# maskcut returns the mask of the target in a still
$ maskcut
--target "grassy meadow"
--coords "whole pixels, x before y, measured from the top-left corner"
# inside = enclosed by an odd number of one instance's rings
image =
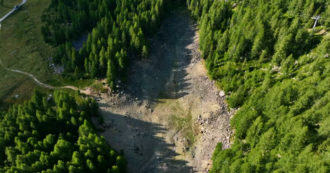
[[[0,59],[5,67],[21,70],[31,73],[37,77],[42,82],[54,77],[48,67],[47,59],[51,56],[52,49],[48,45],[44,43],[40,30],[42,25],[41,18],[42,11],[47,8],[50,2],[49,0],[28,0],[28,2],[18,11],[8,18],[2,23],[2,27],[0,31]],[[20,102],[29,97],[36,85],[33,80],[25,76],[8,71],[0,67],[0,94],[1,106],[9,103]],[[4,0],[4,5],[0,5],[0,14],[3,15],[3,11],[9,6],[13,6],[21,1],[19,0]],[[18,98],[15,97],[17,94]]]
[[[13,7],[19,4],[20,2],[21,4],[21,0],[0,0],[0,14],[1,18],[3,16],[12,9],[13,9]]]

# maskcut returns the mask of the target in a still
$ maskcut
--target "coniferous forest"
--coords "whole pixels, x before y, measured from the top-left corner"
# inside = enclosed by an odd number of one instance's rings
[[[84,0],[74,0],[70,1],[64,0],[52,0],[48,9],[46,9],[42,18],[45,24],[42,28],[42,33],[46,42],[58,48],[54,55],[53,60],[56,64],[60,64],[64,66],[65,72],[73,78],[87,78],[106,77],[111,88],[112,88],[117,80],[126,80],[127,68],[129,64],[129,57],[147,58],[148,54],[148,44],[146,37],[152,35],[156,30],[164,14],[166,1],[160,0],[94,0],[90,1]],[[71,41],[82,36],[83,32],[89,32],[87,40],[78,51],[72,46]]]
[[[197,22],[200,35],[200,50],[210,77],[226,92],[228,107],[238,109],[230,122],[233,130],[232,143],[230,149],[222,150],[222,143],[218,144],[213,154],[212,173],[263,172],[315,172],[326,173],[330,171],[330,36],[327,32],[330,28],[330,1],[324,0],[182,0],[192,17]],[[64,66],[65,71],[63,75],[74,80],[82,78],[107,78],[109,86],[113,89],[117,81],[126,81],[130,61],[148,57],[150,48],[148,40],[158,29],[168,10],[175,7],[172,3],[177,0],[51,0],[50,4],[41,17],[44,24],[41,30],[44,41],[55,48],[52,59],[55,64]],[[36,91],[31,99],[20,105],[13,105],[5,112],[0,112],[0,172],[71,172],[126,172],[126,163],[123,154],[113,150],[97,132],[91,122],[91,116],[98,116],[98,107],[95,100],[56,90],[51,95]],[[80,39],[83,35],[88,35],[81,47],[75,48],[71,42]],[[315,15],[321,17],[313,29]]]
[[[122,155],[111,149],[106,142],[105,139],[97,134],[90,120],[92,116],[97,116],[98,107],[94,99],[85,99],[77,95],[72,96],[64,92],[58,91],[48,95],[36,91],[30,100],[21,105],[14,105],[7,112],[0,114],[0,172],[5,172],[10,173],[19,172],[34,173],[38,172],[49,173],[57,173],[64,172],[69,173],[93,172],[97,173],[102,172],[107,173],[125,172],[125,161]]]
[[[95,100],[82,98],[78,95],[72,96],[64,92],[57,91],[48,95],[36,91],[30,100],[21,105],[14,105],[5,113],[0,115],[0,172],[32,172],[30,173],[41,172],[47,173],[64,172],[76,173],[85,172],[125,172],[125,161],[122,155],[119,154],[110,148],[103,137],[99,136],[96,132],[90,120],[92,116],[97,116],[97,105]]]
[[[221,150],[221,144],[218,145],[216,150],[213,154],[213,167],[211,172],[317,172],[325,173],[330,171],[330,58],[330,36],[318,33],[330,28],[330,3],[326,0],[272,0],[268,1],[256,0],[238,1],[188,0],[187,5],[193,16],[198,20],[200,29],[200,47],[211,77],[218,82],[221,88],[230,94],[227,100],[230,107],[240,108],[231,121],[231,125],[234,130],[234,143],[229,150]],[[318,24],[319,28],[312,29],[314,22],[311,17],[318,15],[322,16]]]

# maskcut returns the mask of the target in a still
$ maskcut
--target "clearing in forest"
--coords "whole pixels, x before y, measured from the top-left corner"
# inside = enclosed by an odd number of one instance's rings
[[[101,127],[104,129],[103,134],[112,147],[118,150],[123,150],[128,163],[129,172],[206,172],[210,167],[212,153],[217,143],[222,141],[224,148],[229,147],[231,134],[229,122],[231,114],[228,110],[224,101],[225,97],[216,87],[214,82],[209,79],[198,49],[198,34],[196,26],[189,17],[188,12],[175,11],[172,15],[165,20],[160,30],[151,41],[151,53],[149,59],[137,61],[132,65],[127,86],[121,86],[121,92],[111,95],[103,94],[98,99],[100,110],[105,122]]]

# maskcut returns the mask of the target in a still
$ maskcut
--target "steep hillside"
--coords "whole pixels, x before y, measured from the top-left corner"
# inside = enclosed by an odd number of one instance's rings
[[[51,90],[67,88],[77,90],[88,85],[88,95],[96,98],[105,123],[91,122],[91,117],[98,114],[96,101],[60,91],[55,91],[50,95],[37,92],[22,105],[10,105],[10,109],[0,113],[0,172],[125,172],[126,163],[122,155],[111,149],[109,143],[117,150],[124,150],[128,162],[128,171],[133,172],[234,172],[318,172],[325,173],[330,172],[330,35],[330,3],[326,0],[229,0],[47,0],[30,0],[2,24],[0,35],[0,109],[6,105],[22,102],[31,96],[36,81],[40,81]],[[0,0],[0,15],[5,14],[17,1]],[[184,2],[198,25],[198,29],[184,7]],[[101,137],[94,129],[94,125],[103,129]],[[67,82],[71,85],[58,88]]]
[[[330,132],[329,126],[330,94],[330,36],[327,32],[330,26],[329,20],[330,4],[324,0],[312,0],[308,1],[300,0],[288,1],[282,0],[262,1],[258,0],[236,1],[188,0],[187,4],[193,15],[199,21],[201,38],[201,49],[211,77],[218,82],[219,86],[231,95],[226,99],[231,107],[241,107],[231,122],[235,132],[234,144],[229,149],[222,151],[220,143],[213,155],[213,168],[211,172],[285,172],[289,171],[304,172],[329,172]],[[311,17],[321,15],[316,28],[312,29],[314,21]]]

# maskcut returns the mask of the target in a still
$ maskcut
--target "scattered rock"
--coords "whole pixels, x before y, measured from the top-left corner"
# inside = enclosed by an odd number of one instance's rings
[[[202,127],[201,130],[202,135],[203,134],[207,132],[206,128],[207,130],[207,127]]]
[[[163,69],[158,66],[165,66],[157,55],[150,57],[150,62],[145,62],[133,64],[133,68],[132,82],[128,85],[120,84],[121,89],[126,87],[130,92],[124,92],[126,93],[120,92],[114,95],[112,99],[102,102],[108,104],[101,106],[108,110],[109,115],[116,114],[125,114],[125,110],[131,113],[131,119],[124,121],[120,120],[112,125],[124,132],[120,133],[111,133],[116,129],[112,129],[103,135],[109,135],[109,142],[117,149],[124,148],[128,158],[138,161],[132,164],[142,163],[147,165],[139,172],[147,172],[163,164],[169,163],[169,169],[163,169],[167,172],[180,172],[170,161],[167,157],[172,156],[172,152],[176,151],[178,155],[187,156],[187,160],[192,167],[205,172],[206,168],[201,166],[201,161],[210,159],[213,151],[218,142],[222,142],[229,147],[226,136],[230,137],[230,132],[226,131],[228,126],[229,116],[227,108],[225,105],[224,97],[229,94],[220,91],[215,87],[215,82],[210,80],[206,75],[201,62],[200,53],[198,49],[198,43],[197,41],[185,47],[183,61],[176,64],[181,69],[176,69],[172,83],[177,81],[179,85],[184,84],[183,88],[170,87],[164,88],[160,85],[164,79]],[[147,123],[134,123],[134,121],[140,122],[142,120],[156,124],[161,126],[166,123],[167,118],[162,111],[171,113],[170,107],[158,107],[154,100],[149,100],[149,96],[153,99],[157,99],[158,93],[176,93],[188,93],[177,99],[179,104],[183,106],[185,110],[188,110],[188,106],[192,106],[192,110],[193,130],[198,135],[195,139],[195,141],[191,141],[184,137],[184,131],[179,131],[171,129],[167,130],[150,130],[154,128],[145,127]],[[170,144],[174,144],[174,146],[164,148],[159,142],[163,143],[163,139]],[[169,52],[173,50],[172,46],[167,47]],[[181,57],[182,53],[179,49],[178,55]],[[186,72],[185,76],[181,76],[182,72]],[[117,106],[108,106],[113,103]],[[136,91],[136,93],[131,95],[132,91]],[[152,114],[149,112],[157,112],[157,114]],[[128,136],[132,140],[126,140]],[[159,78],[162,81],[155,81]],[[199,96],[203,96],[201,101]],[[124,101],[124,97],[129,98]],[[112,137],[117,134],[116,138]],[[159,53],[167,53],[163,51]],[[115,83],[119,86],[119,82]],[[219,109],[218,111],[213,109]],[[165,89],[165,91],[160,90]]]
[[[225,96],[225,92],[224,91],[220,91],[219,95],[220,97],[224,97]]]
[[[146,109],[150,109],[150,105],[148,104],[146,104],[145,107]]]

